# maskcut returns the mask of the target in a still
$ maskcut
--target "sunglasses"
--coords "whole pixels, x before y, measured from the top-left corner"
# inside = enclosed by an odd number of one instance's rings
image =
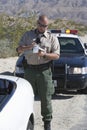
[[[44,25],[39,22],[38,23],[39,26],[44,28],[48,27],[48,25]]]

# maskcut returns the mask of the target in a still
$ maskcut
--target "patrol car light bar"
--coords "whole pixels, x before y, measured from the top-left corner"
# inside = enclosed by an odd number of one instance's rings
[[[55,30],[51,30],[51,33],[60,33],[73,34],[77,34],[78,32],[78,30],[68,30],[70,29],[62,30],[57,30],[53,29]]]

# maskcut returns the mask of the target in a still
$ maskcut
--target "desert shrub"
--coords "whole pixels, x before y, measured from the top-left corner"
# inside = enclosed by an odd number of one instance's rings
[[[5,40],[0,40],[0,58],[4,58],[13,56],[17,55],[16,52],[16,48],[15,50],[12,46],[12,43],[7,39],[3,39]]]
[[[23,35],[23,33],[31,29],[36,27],[37,16],[34,15],[26,18],[22,17],[18,17],[17,15],[17,17],[9,16],[4,14],[0,14],[0,57],[8,57],[17,55],[16,50],[16,49],[18,46],[18,44],[22,35]],[[87,34],[87,26],[85,26],[81,24],[76,24],[75,22],[71,21],[69,21],[65,20],[65,21],[61,19],[55,19],[57,20],[52,20],[50,24],[49,25],[49,29],[77,29],[80,35],[82,35]]]

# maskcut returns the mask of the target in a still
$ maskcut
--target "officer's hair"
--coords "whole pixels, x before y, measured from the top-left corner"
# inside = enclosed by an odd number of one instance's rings
[[[43,14],[39,16],[38,21],[45,21],[43,20],[48,19],[46,15]]]

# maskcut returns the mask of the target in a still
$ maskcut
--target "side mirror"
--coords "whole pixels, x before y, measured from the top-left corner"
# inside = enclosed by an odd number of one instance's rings
[[[86,50],[87,48],[87,43],[84,43],[84,46]]]

